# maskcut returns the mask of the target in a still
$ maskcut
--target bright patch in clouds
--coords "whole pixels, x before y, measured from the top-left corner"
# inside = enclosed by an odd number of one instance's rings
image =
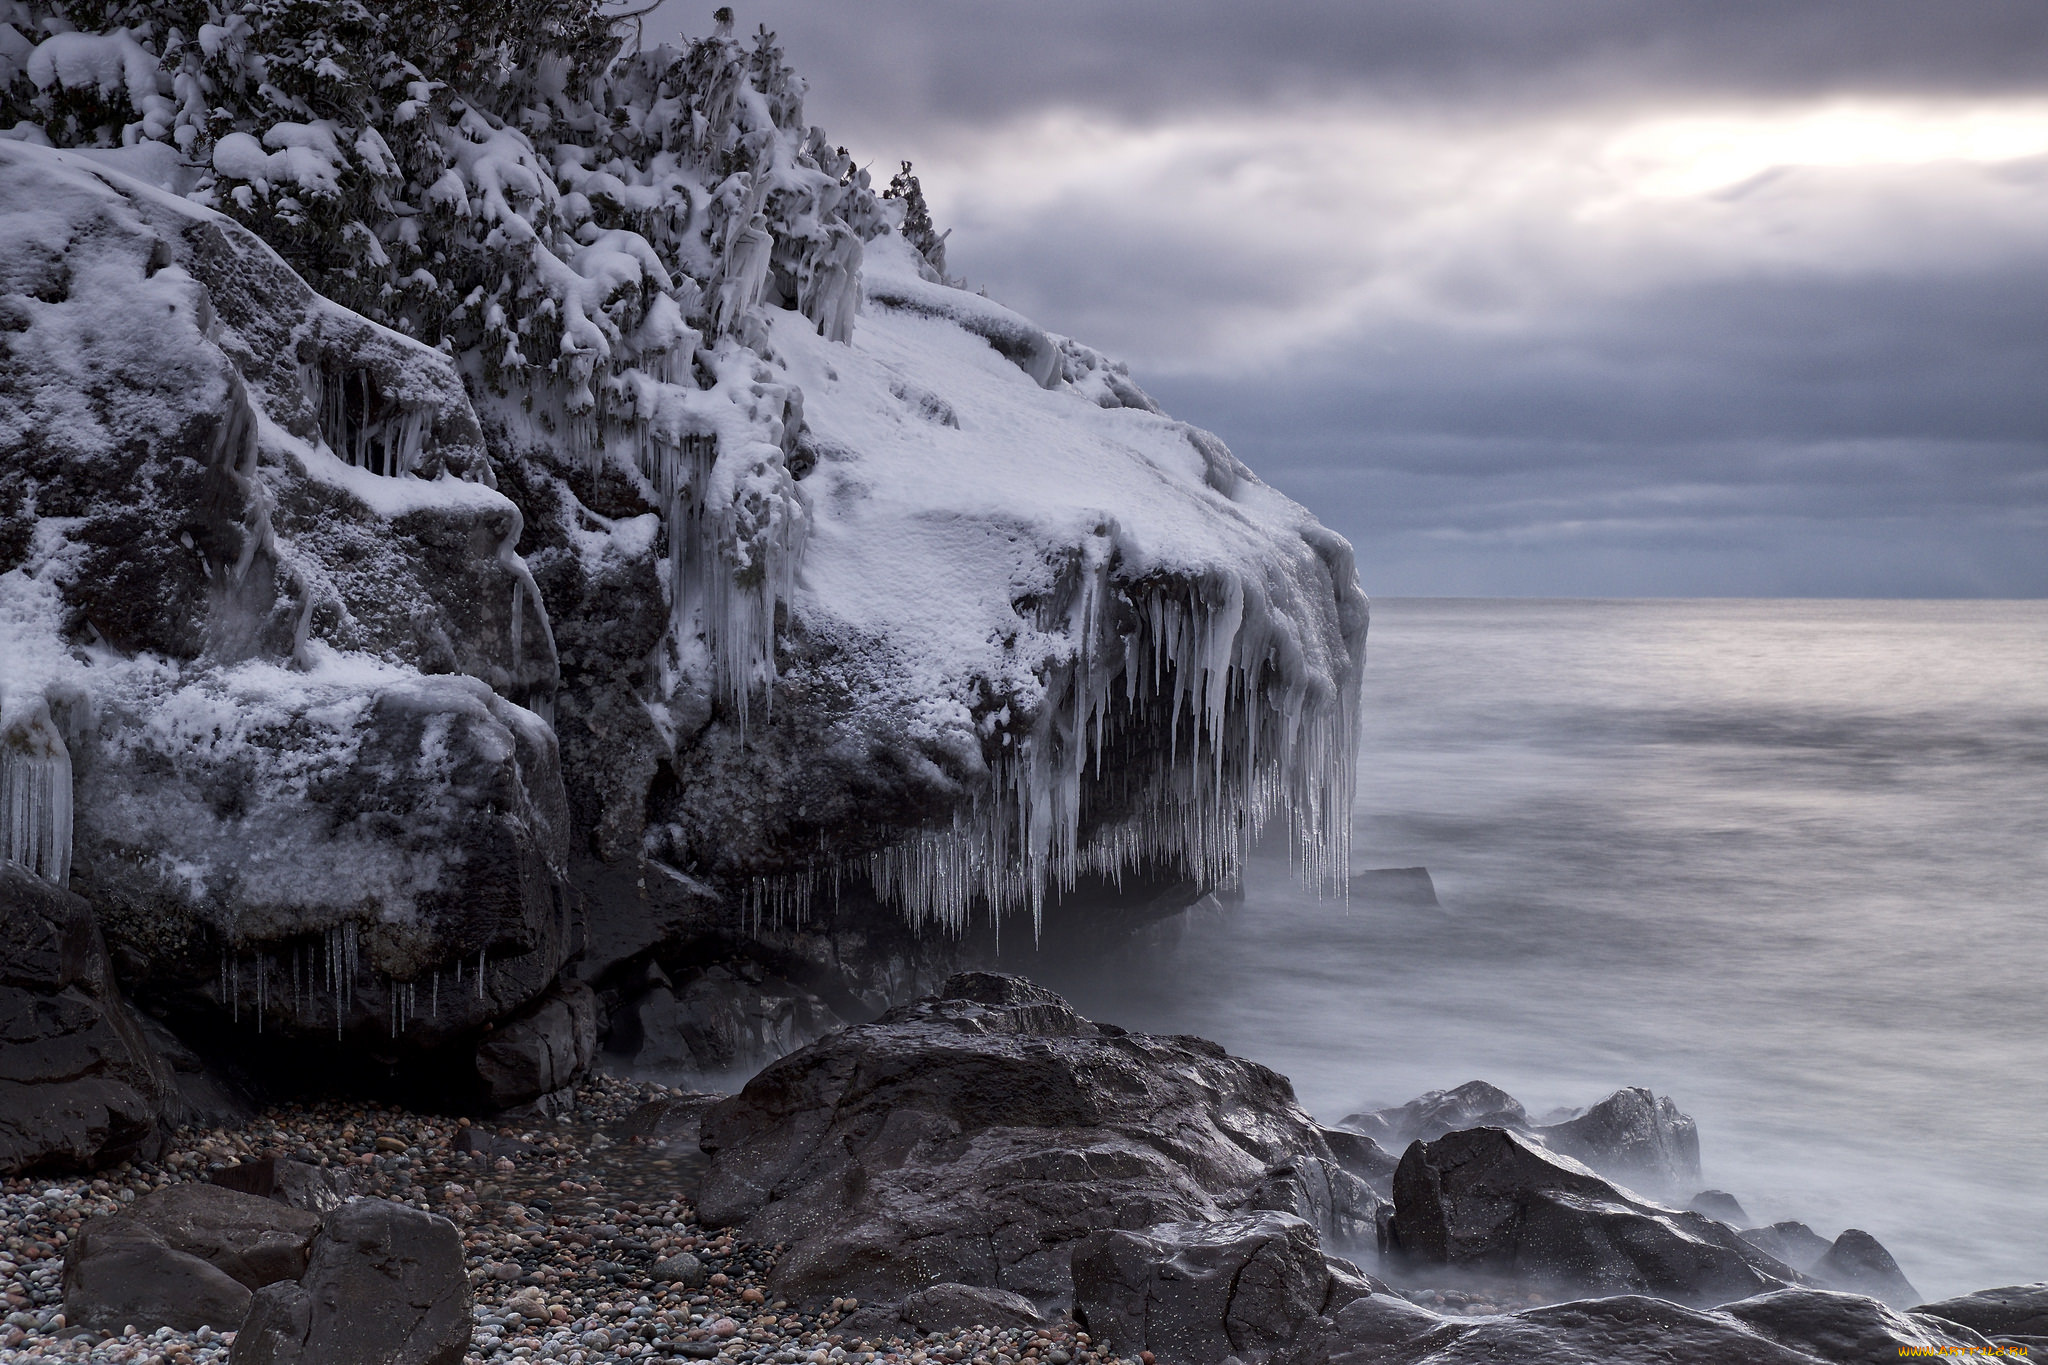
[[[2019,249],[2048,219],[2048,178],[2007,173],[2048,153],[2048,103],[1921,100],[1629,113],[1579,108],[1532,120],[1451,119],[1365,105],[1204,111],[1145,126],[1065,109],[953,135],[919,150],[919,165],[941,221],[956,224],[953,269],[1051,325],[1121,351],[1153,374],[1214,372],[1290,363],[1346,337],[1420,325],[1505,332],[1541,325],[1547,313],[1684,282],[1755,277],[1758,273],[1933,270]]]

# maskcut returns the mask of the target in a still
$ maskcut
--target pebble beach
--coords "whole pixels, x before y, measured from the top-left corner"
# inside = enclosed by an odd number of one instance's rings
[[[29,1177],[0,1185],[0,1296],[6,1304],[0,1358],[12,1365],[86,1361],[152,1365],[207,1365],[228,1360],[233,1334],[213,1331],[106,1334],[69,1328],[62,1313],[63,1249],[80,1224],[173,1182],[197,1180],[245,1159],[279,1155],[347,1173],[353,1192],[412,1204],[452,1219],[463,1233],[475,1305],[469,1365],[524,1360],[586,1365],[615,1360],[718,1360],[731,1365],[868,1365],[1109,1365],[1118,1359],[1068,1321],[1042,1331],[968,1328],[920,1336],[863,1336],[851,1329],[858,1301],[797,1306],[772,1298],[766,1286],[777,1248],[753,1246],[701,1225],[680,1190],[697,1155],[620,1131],[636,1110],[675,1094],[661,1086],[597,1076],[578,1089],[572,1110],[555,1118],[474,1125],[468,1118],[338,1103],[274,1106],[236,1129],[181,1129],[157,1162],[125,1164],[94,1177]]]

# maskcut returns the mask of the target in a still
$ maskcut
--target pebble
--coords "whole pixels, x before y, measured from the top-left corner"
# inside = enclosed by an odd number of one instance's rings
[[[704,1228],[676,1190],[678,1163],[658,1145],[616,1139],[607,1131],[640,1105],[667,1093],[662,1087],[599,1076],[579,1087],[571,1115],[475,1127],[497,1142],[488,1155],[456,1150],[468,1118],[332,1102],[279,1106],[232,1130],[180,1130],[159,1162],[126,1164],[93,1176],[0,1181],[0,1360],[9,1365],[225,1365],[234,1333],[212,1331],[109,1335],[67,1330],[62,1314],[62,1251],[83,1220],[112,1213],[141,1194],[257,1156],[278,1155],[349,1171],[356,1190],[442,1213],[462,1229],[474,1296],[474,1336],[464,1365],[599,1365],[718,1359],[722,1365],[981,1365],[1120,1365],[1069,1321],[1042,1332],[980,1328],[870,1339],[837,1330],[860,1302],[843,1297],[815,1312],[773,1298],[767,1283],[778,1248],[749,1245],[728,1231]]]

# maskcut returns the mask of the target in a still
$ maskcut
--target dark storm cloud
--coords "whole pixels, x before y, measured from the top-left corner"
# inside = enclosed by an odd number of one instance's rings
[[[1281,4],[772,0],[738,7],[741,27],[772,26],[813,87],[807,113],[878,168],[915,158],[951,243],[952,270],[1049,326],[1125,355],[1171,412],[1217,430],[1260,473],[1356,540],[1367,589],[1382,592],[2048,595],[2048,4],[2038,0],[1335,0]],[[709,9],[661,19],[699,32]]]

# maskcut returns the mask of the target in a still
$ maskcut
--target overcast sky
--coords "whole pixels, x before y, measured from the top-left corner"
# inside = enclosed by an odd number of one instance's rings
[[[2048,595],[2048,0],[761,0],[736,6],[742,32],[767,22],[811,84],[806,113],[885,177],[899,159],[913,159],[949,243],[951,272],[1049,326],[1121,356],[1170,412],[1217,431],[1248,464],[1353,539],[1368,592],[1599,595]],[[701,32],[710,18],[671,0],[657,27]]]

